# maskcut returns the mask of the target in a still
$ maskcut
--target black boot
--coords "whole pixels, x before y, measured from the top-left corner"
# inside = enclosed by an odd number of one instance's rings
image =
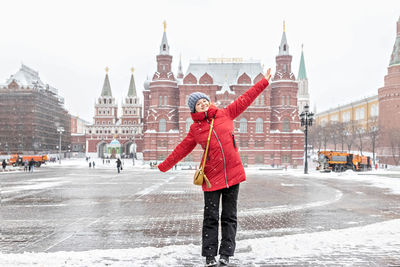
[[[217,263],[214,256],[207,256],[206,258],[206,262],[205,267],[216,267],[217,265]]]
[[[221,254],[220,257],[219,262],[221,267],[222,266],[228,266],[229,262],[229,256]]]

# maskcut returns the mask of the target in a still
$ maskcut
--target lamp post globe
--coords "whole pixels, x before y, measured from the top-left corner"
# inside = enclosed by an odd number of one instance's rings
[[[304,174],[308,174],[308,151],[307,153],[308,145],[308,126],[312,126],[313,118],[314,114],[311,112],[309,112],[309,106],[307,105],[305,105],[303,111],[299,116],[300,116],[301,126],[304,126],[305,141],[304,154]]]
[[[62,133],[64,132],[64,128],[62,127],[57,127],[57,131],[59,134],[59,164],[61,164],[61,141]]]

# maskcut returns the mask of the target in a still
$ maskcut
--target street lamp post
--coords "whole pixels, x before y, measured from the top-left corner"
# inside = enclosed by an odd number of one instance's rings
[[[304,147],[305,152],[305,156],[304,174],[308,174],[308,155],[307,151],[308,145],[308,126],[312,126],[313,118],[314,114],[311,112],[309,112],[309,106],[305,104],[303,112],[300,114],[301,122],[301,126],[305,126],[305,149]]]
[[[63,131],[64,133],[64,128],[62,127],[57,127],[57,131],[59,134],[59,164],[61,164],[61,138]]]

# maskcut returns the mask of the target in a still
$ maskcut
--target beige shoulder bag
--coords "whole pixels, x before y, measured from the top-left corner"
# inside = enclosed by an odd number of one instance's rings
[[[207,189],[211,187],[211,184],[206,176],[204,172],[204,168],[207,156],[210,140],[213,127],[213,124],[214,120],[213,118],[210,127],[210,129],[207,142],[206,148],[204,154],[203,161],[201,165],[198,170],[196,170],[193,183],[196,185],[198,185],[202,186],[203,183],[205,179],[205,181],[207,185]]]

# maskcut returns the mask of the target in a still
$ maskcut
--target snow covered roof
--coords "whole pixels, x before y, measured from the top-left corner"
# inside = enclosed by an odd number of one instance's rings
[[[261,65],[260,61],[252,60],[244,60],[240,62],[211,62],[203,60],[198,60],[196,61],[190,61],[190,63],[186,75],[192,73],[198,80],[207,72],[213,79],[214,84],[220,85],[222,86],[225,82],[230,85],[237,84],[238,79],[244,72],[253,80],[258,75],[263,73],[263,69]]]
[[[7,80],[6,82],[6,86],[10,84],[11,82],[15,81],[20,87],[40,89],[45,90],[45,89],[49,90],[55,94],[58,94],[58,90],[50,85],[46,84],[40,79],[39,74],[38,72],[34,70],[23,64],[21,64],[21,68],[15,74],[10,76]]]

